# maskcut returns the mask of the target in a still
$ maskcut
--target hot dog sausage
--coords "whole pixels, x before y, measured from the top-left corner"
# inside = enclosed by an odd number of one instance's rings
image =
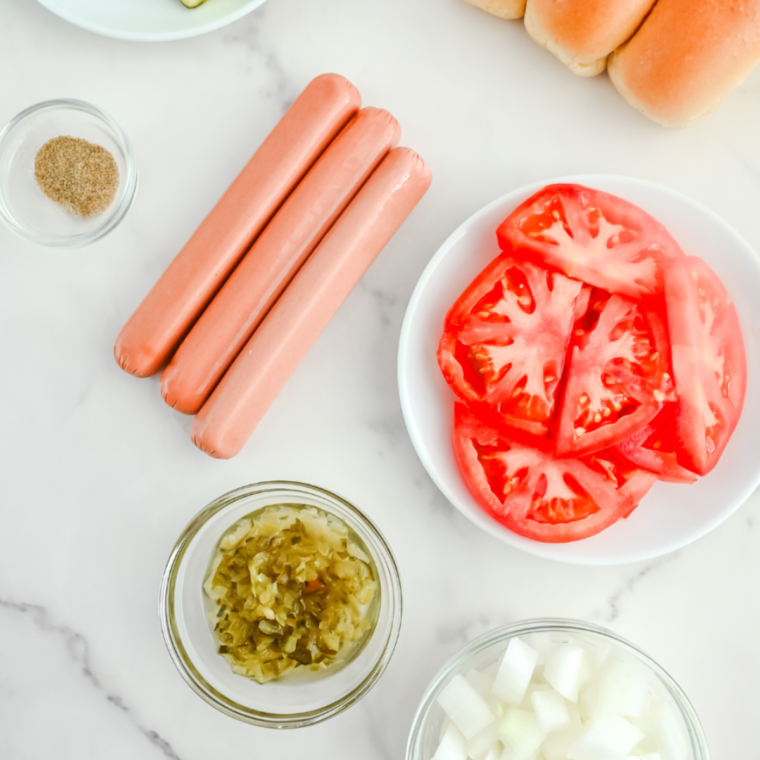
[[[275,212],[333,139],[360,107],[361,97],[356,88],[342,76],[326,74],[315,78],[299,96],[145,298],[118,336],[114,349],[116,360],[125,371],[143,377],[156,373],[170,358],[183,338]]]
[[[238,453],[286,382],[341,304],[429,187],[431,180],[429,169],[417,154],[407,148],[397,148],[388,155],[299,272],[254,334],[194,420],[191,433],[194,444],[216,458],[229,458]]]
[[[197,412],[285,287],[371,173],[398,140],[400,132],[397,121],[387,112],[373,107],[361,110],[329,147],[286,201],[182,343],[162,376],[161,391],[167,403],[182,412],[192,414]]]

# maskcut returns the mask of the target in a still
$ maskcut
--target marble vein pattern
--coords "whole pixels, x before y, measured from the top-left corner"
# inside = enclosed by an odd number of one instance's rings
[[[619,618],[622,604],[626,596],[633,594],[638,586],[652,576],[656,576],[661,567],[678,559],[679,553],[673,552],[658,559],[645,564],[633,574],[627,577],[620,588],[609,597],[603,611],[597,610],[591,615],[591,619],[599,622],[603,625],[609,625]]]
[[[51,646],[50,638],[57,640],[57,646],[62,648],[72,663],[89,685],[97,691],[101,698],[115,707],[133,727],[137,729],[154,748],[163,756],[172,760],[182,760],[172,747],[170,743],[155,730],[144,725],[132,709],[120,695],[110,690],[102,678],[95,671],[92,664],[91,647],[84,635],[66,625],[60,624],[52,619],[47,609],[40,605],[16,601],[0,597],[0,608],[4,613],[22,615],[25,621],[33,626],[44,635],[45,641],[44,646]]]

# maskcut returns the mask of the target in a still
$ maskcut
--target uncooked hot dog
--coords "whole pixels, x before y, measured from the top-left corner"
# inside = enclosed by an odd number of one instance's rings
[[[430,170],[417,154],[406,148],[397,148],[388,155],[333,227],[284,292],[221,381],[194,421],[191,435],[196,446],[216,458],[229,458],[238,453],[286,382],[334,314],[368,268],[427,190],[431,181]]]
[[[275,212],[329,144],[361,106],[361,96],[352,84],[339,75],[325,74],[314,79],[296,100],[145,298],[118,336],[114,349],[117,362],[126,371],[141,377],[152,375],[165,366],[181,341]]]
[[[193,414],[198,411],[273,304],[337,218],[390,149],[399,141],[400,129],[392,115],[381,109],[367,108],[360,111],[328,148],[290,196],[233,273],[182,343],[162,376],[161,390],[166,402],[181,412]]]

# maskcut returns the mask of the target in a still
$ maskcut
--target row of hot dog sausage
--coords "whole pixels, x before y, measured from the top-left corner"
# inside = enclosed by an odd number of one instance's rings
[[[164,368],[160,388],[166,402],[185,414],[198,414],[191,431],[194,444],[215,457],[228,458],[240,450],[275,397],[346,297],[429,187],[431,175],[424,161],[412,150],[395,147],[400,137],[400,126],[390,113],[373,107],[359,110],[361,98],[355,87],[343,77],[327,74],[310,82],[147,296],[116,339],[115,357],[124,370],[145,378]]]

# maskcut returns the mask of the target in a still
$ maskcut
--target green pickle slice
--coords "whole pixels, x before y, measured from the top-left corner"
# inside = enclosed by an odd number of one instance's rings
[[[226,532],[218,544],[203,587],[207,596],[213,603],[212,624],[219,643],[218,652],[231,664],[233,671],[263,684],[298,668],[319,670],[348,661],[370,634],[375,622],[379,595],[371,558],[358,537],[337,517],[312,507],[287,504],[268,507],[241,519]]]

